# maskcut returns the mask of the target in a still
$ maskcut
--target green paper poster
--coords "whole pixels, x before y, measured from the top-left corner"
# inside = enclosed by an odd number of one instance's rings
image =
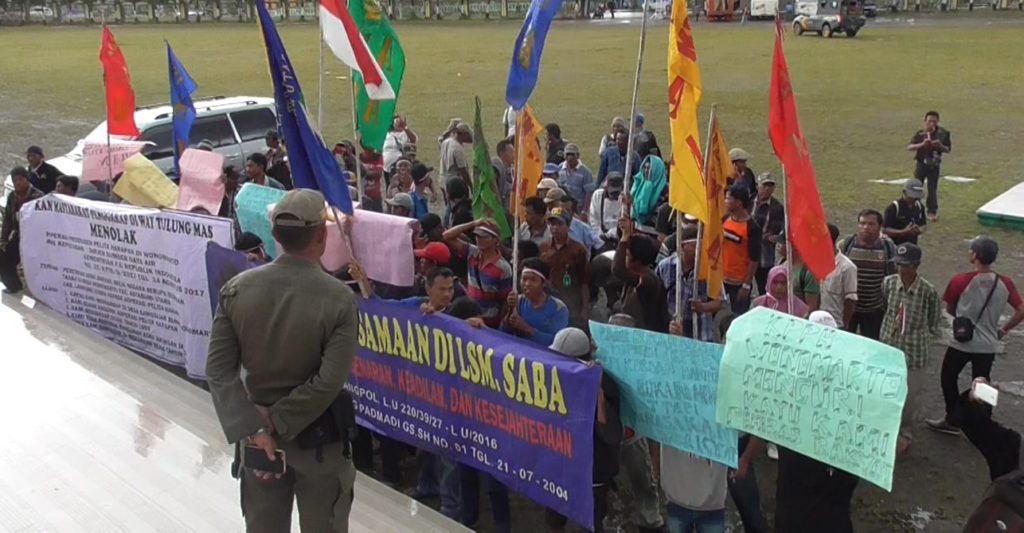
[[[896,445],[907,388],[907,372],[903,351],[872,340],[764,308],[755,308],[734,321],[729,329],[719,376],[716,418],[721,424],[744,431],[851,473],[891,491]]]

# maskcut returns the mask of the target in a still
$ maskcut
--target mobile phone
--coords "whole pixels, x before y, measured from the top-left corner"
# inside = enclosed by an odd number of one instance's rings
[[[972,385],[972,392],[975,398],[992,406],[996,406],[998,398],[998,389],[986,383],[980,382],[974,382]]]
[[[244,467],[269,473],[276,474],[284,474],[286,471],[286,455],[284,450],[279,449],[275,450],[275,460],[271,461],[262,448],[246,445],[243,450],[243,457],[242,462]]]

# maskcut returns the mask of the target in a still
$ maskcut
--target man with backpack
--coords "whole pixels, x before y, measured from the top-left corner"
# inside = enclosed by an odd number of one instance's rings
[[[857,297],[856,310],[849,325],[849,331],[878,341],[885,312],[885,301],[883,291],[883,281],[886,276],[896,273],[893,261],[896,254],[896,246],[893,241],[881,233],[883,215],[874,209],[865,209],[858,214],[858,233],[845,239],[840,246],[840,251],[849,258],[857,268]]]
[[[954,316],[953,327],[953,338],[945,354],[940,375],[940,381],[947,411],[944,417],[925,421],[935,431],[958,436],[961,432],[953,417],[958,397],[960,393],[957,382],[959,375],[968,362],[972,364],[972,378],[982,377],[989,379],[998,343],[1024,319],[1024,303],[1011,278],[993,271],[992,266],[998,254],[998,243],[989,237],[977,237],[970,244],[970,260],[974,271],[956,275],[950,281],[943,298],[948,313]],[[1015,309],[1015,314],[1000,328],[998,324],[1007,303]]]
[[[886,209],[884,213],[883,233],[892,239],[896,245],[908,243],[918,244],[918,237],[926,230],[927,218],[925,214],[925,207],[921,201],[924,196],[924,186],[920,180],[912,178],[906,181],[901,198],[892,202]]]

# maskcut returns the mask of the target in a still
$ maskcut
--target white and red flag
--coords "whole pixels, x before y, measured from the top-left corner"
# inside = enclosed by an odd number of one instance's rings
[[[320,0],[319,7],[322,36],[325,42],[337,58],[354,71],[362,75],[369,98],[376,100],[395,99],[395,93],[377,61],[370,52],[366,42],[343,0]]]

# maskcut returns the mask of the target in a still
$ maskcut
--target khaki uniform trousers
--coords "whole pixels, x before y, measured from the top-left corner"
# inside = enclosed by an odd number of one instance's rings
[[[317,449],[300,449],[295,442],[278,441],[278,447],[286,453],[287,471],[280,479],[262,480],[253,475],[251,470],[244,468],[241,480],[241,506],[248,533],[286,533],[290,532],[293,501],[297,500],[301,530],[305,533],[319,533],[324,532],[345,533],[349,531],[348,522],[354,496],[353,489],[356,472],[351,459],[344,456],[342,442],[323,446],[321,461],[317,461]]]

